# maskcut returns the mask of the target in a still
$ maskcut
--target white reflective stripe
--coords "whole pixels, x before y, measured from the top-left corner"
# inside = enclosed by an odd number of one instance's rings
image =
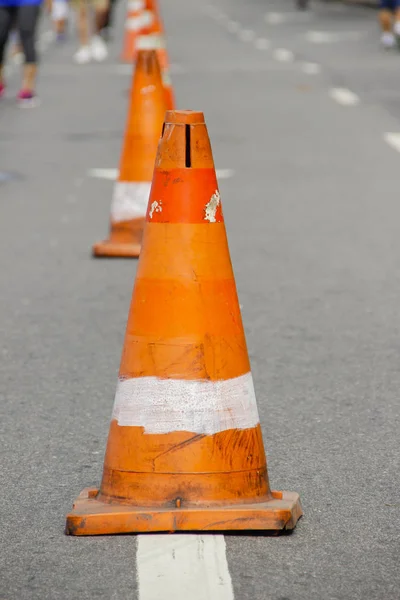
[[[111,221],[116,223],[145,216],[151,188],[151,182],[128,182],[118,181],[115,183],[111,210]]]
[[[142,26],[144,27],[146,27],[151,26],[155,19],[155,16],[153,12],[148,10],[147,10],[142,13]]]
[[[162,434],[177,431],[186,431],[199,434],[212,434],[231,429],[247,429],[257,426],[259,419],[252,376],[250,372],[246,374],[232,379],[215,381],[203,380],[162,379],[154,377],[139,377],[118,381],[112,417],[121,426],[134,426],[143,427],[146,434]]]
[[[143,28],[148,27],[151,25],[154,19],[154,14],[150,11],[145,11],[137,16],[133,17],[129,17],[126,21],[126,29],[133,31],[138,31]]]
[[[138,535],[137,564],[139,600],[163,600],[235,600],[227,561],[225,541],[223,535],[159,534]]]
[[[128,11],[136,12],[144,9],[145,8],[145,4],[144,0],[129,0],[127,6]]]
[[[146,35],[138,36],[137,43],[137,49],[148,50],[157,49],[161,49],[165,48],[165,43],[162,35],[157,34],[150,34]]]

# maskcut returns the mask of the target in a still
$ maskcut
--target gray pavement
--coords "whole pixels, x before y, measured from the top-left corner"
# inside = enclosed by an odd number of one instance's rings
[[[234,169],[234,176],[220,183],[233,264],[241,303],[273,489],[299,491],[305,513],[293,535],[281,537],[226,536],[227,554],[236,600],[397,600],[399,596],[399,500],[400,206],[398,199],[400,155],[383,140],[385,132],[400,132],[400,54],[380,51],[374,10],[315,2],[311,15],[296,16],[291,0],[214,0],[213,9],[196,0],[161,1],[178,105],[205,111],[217,167]],[[118,68],[119,39],[114,40],[107,64],[78,67],[71,63],[74,41],[63,47],[50,46],[43,58],[39,90],[43,103],[35,110],[18,110],[10,99],[0,106],[0,170],[14,173],[16,179],[0,184],[0,340],[0,423],[2,444],[0,600],[137,599],[135,536],[74,539],[63,534],[65,516],[80,489],[99,482],[136,261],[94,261],[90,255],[91,244],[106,235],[113,182],[87,177],[88,168],[118,166],[130,76]],[[342,106],[329,96],[333,87],[348,87],[360,100],[355,106]],[[246,42],[228,28],[231,20],[271,45],[260,50],[249,35]],[[309,32],[333,32],[329,42],[311,43]],[[319,63],[322,73],[308,76],[302,69],[305,62]],[[293,52],[293,58],[284,63],[274,57],[277,47]],[[285,14],[280,23],[265,22],[266,13]],[[120,4],[117,31],[121,34],[124,8]],[[19,88],[15,72],[10,79],[11,93]]]

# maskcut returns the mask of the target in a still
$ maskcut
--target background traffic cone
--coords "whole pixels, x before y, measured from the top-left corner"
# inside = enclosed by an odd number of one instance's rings
[[[154,50],[140,50],[133,80],[128,117],[118,179],[115,184],[111,209],[111,219],[109,239],[95,244],[93,248],[93,254],[98,257],[135,257],[139,256],[146,211],[149,197],[156,153],[166,109],[164,93],[158,59]]]
[[[155,49],[156,50],[162,74],[162,78],[165,91],[166,104],[168,111],[175,108],[174,92],[170,75],[170,69],[168,55],[165,41],[164,28],[156,0],[146,0],[146,12],[153,16],[147,19],[148,23],[141,30],[136,42],[137,48]]]
[[[66,532],[75,535],[188,530],[276,530],[293,528],[302,513],[298,494],[270,491],[264,449],[247,349],[226,236],[221,204],[209,140],[202,112],[172,111],[167,114],[157,155],[142,252],[132,297],[100,490],[88,489],[82,492],[67,519]]]
[[[131,63],[136,60],[137,54],[137,49],[136,44],[138,36],[141,34],[145,27],[149,27],[151,24],[151,20],[155,18],[154,12],[146,10],[146,0],[129,0],[128,2],[124,30],[124,36],[123,47],[121,55],[121,61]]]

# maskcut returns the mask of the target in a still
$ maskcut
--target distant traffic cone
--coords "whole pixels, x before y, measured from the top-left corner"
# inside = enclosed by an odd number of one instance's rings
[[[155,0],[146,0],[146,8],[147,14],[152,15],[148,20],[148,24],[143,27],[136,43],[137,48],[156,49],[157,55],[160,65],[165,92],[166,104],[168,110],[173,110],[175,106],[174,92],[170,75],[170,69],[168,55],[165,42],[164,28],[159,11],[158,6]]]
[[[150,27],[155,16],[153,12],[146,9],[146,0],[128,0],[127,13],[125,21],[123,47],[121,55],[121,60],[128,63],[131,63],[136,60],[137,52],[136,42],[139,35],[141,34],[145,27]]]
[[[109,239],[95,244],[93,248],[93,255],[100,257],[139,257],[142,235],[158,143],[166,110],[164,93],[159,65],[155,51],[139,50],[138,58],[131,91],[131,98],[118,179],[115,184],[111,209],[111,218]]]
[[[142,250],[128,320],[100,490],[87,488],[79,496],[66,522],[66,533],[76,535],[189,530],[270,530],[293,529],[302,512],[297,493],[271,491],[247,349],[227,241],[221,203],[211,150],[203,114],[189,111],[168,111],[158,150]]]
[[[159,42],[161,38],[152,34],[150,35],[143,34],[138,37],[136,43],[138,50],[140,49],[155,50],[158,58],[161,70],[165,102],[167,110],[173,110],[175,107],[175,101],[173,88],[169,70],[168,60],[166,56],[165,46],[164,50],[159,48]],[[164,68],[161,66],[160,57],[163,62]]]

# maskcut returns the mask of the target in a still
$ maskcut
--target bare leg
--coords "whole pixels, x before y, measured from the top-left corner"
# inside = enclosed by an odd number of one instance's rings
[[[89,12],[88,7],[86,3],[81,1],[79,5],[77,16],[78,16],[77,23],[78,33],[79,39],[81,46],[88,46],[90,38],[89,17]]]
[[[34,92],[35,88],[36,79],[37,73],[37,64],[28,63],[23,66],[23,72],[22,89],[27,91]]]
[[[392,30],[392,18],[393,16],[391,11],[385,9],[380,11],[379,15],[379,19],[381,27],[383,32],[391,32]]]

